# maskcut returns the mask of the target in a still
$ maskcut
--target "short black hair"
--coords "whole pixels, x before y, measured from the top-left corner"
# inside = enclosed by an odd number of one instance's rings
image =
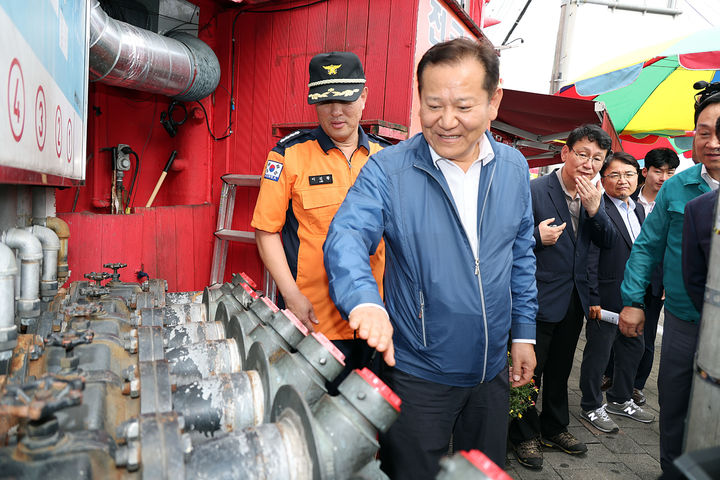
[[[600,148],[606,151],[606,156],[611,153],[612,141],[610,135],[602,129],[599,125],[593,124],[585,124],[574,129],[569,135],[566,142],[568,148],[572,149],[575,143],[585,138],[589,141],[597,143]]]
[[[633,166],[638,174],[640,169],[639,164],[635,158],[631,155],[625,152],[615,152],[610,155],[608,155],[601,168],[599,173],[601,177],[605,177],[605,172],[609,166],[613,161],[619,161],[625,164]]]
[[[680,160],[677,154],[673,149],[667,148],[656,148],[647,152],[645,156],[644,163],[646,168],[654,167],[659,169],[666,166],[670,169],[676,169],[679,165]]]
[[[699,81],[694,83],[693,88],[700,91],[695,95],[694,114],[694,121],[695,127],[697,127],[697,123],[700,113],[709,105],[720,102],[720,82],[715,82],[709,83],[705,81]]]
[[[472,58],[478,61],[483,67],[485,71],[485,75],[483,87],[491,98],[499,83],[499,58],[493,46],[484,36],[476,41],[466,38],[458,38],[437,44],[426,51],[418,64],[416,73],[418,84],[418,94],[422,89],[422,74],[427,66],[445,64],[456,64],[467,58]]]

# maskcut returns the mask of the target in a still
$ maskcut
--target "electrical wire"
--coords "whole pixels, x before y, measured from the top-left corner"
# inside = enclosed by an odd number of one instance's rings
[[[203,104],[199,101],[195,101],[201,108],[204,114],[206,126],[209,133],[212,138],[216,141],[220,141],[225,139],[232,135],[232,129],[228,133],[229,126],[226,130],[227,133],[220,137],[216,137],[212,131],[210,126],[207,112]]]

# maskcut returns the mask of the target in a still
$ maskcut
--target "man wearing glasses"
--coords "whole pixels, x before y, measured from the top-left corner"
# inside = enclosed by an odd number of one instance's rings
[[[583,354],[580,379],[581,399],[581,416],[602,432],[615,433],[620,429],[607,413],[624,416],[643,423],[650,423],[655,418],[635,403],[632,397],[635,374],[644,351],[643,337],[625,337],[614,323],[607,322],[607,314],[603,315],[602,311],[619,313],[622,309],[621,286],[626,263],[645,217],[644,209],[630,198],[637,187],[639,165],[633,157],[625,153],[616,153],[607,159],[600,171],[604,190],[604,207],[618,234],[613,248],[600,248],[591,244],[588,256],[588,272],[590,283],[590,310],[585,332],[587,341]],[[607,404],[603,403],[601,387],[602,376],[612,350],[614,350],[614,363],[612,385],[606,394]]]
[[[599,185],[592,185],[591,180],[598,172],[610,151],[612,139],[598,125],[584,125],[573,130],[561,152],[563,166],[560,170],[532,181],[531,187],[534,221],[535,253],[537,261],[536,279],[537,283],[539,308],[536,320],[536,383],[543,388],[542,414],[532,406],[521,419],[514,419],[510,426],[509,437],[518,461],[526,467],[538,469],[542,467],[543,459],[540,444],[572,454],[584,454],[588,448],[567,431],[569,420],[567,384],[579,335],[583,324],[583,316],[589,317],[589,286],[587,272],[588,251],[591,242],[602,248],[612,248],[616,234],[605,210]]]

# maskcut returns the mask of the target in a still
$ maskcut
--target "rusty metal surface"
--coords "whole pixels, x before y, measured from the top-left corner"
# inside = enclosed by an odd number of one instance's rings
[[[37,420],[48,417],[58,410],[80,404],[82,400],[82,392],[84,388],[84,379],[78,375],[61,376],[48,374],[40,379],[20,385],[5,385],[4,393],[0,400],[0,414],[10,415],[31,420]]]

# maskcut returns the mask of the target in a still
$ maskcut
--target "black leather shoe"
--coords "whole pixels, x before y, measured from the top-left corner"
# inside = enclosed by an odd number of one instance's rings
[[[537,470],[541,469],[543,464],[543,455],[540,446],[540,441],[536,438],[524,441],[516,445],[512,445],[516,458],[520,464],[526,467]]]
[[[578,455],[587,452],[587,446],[568,432],[562,432],[558,434],[550,437],[540,439],[542,444],[545,447],[558,449],[572,455]]]

